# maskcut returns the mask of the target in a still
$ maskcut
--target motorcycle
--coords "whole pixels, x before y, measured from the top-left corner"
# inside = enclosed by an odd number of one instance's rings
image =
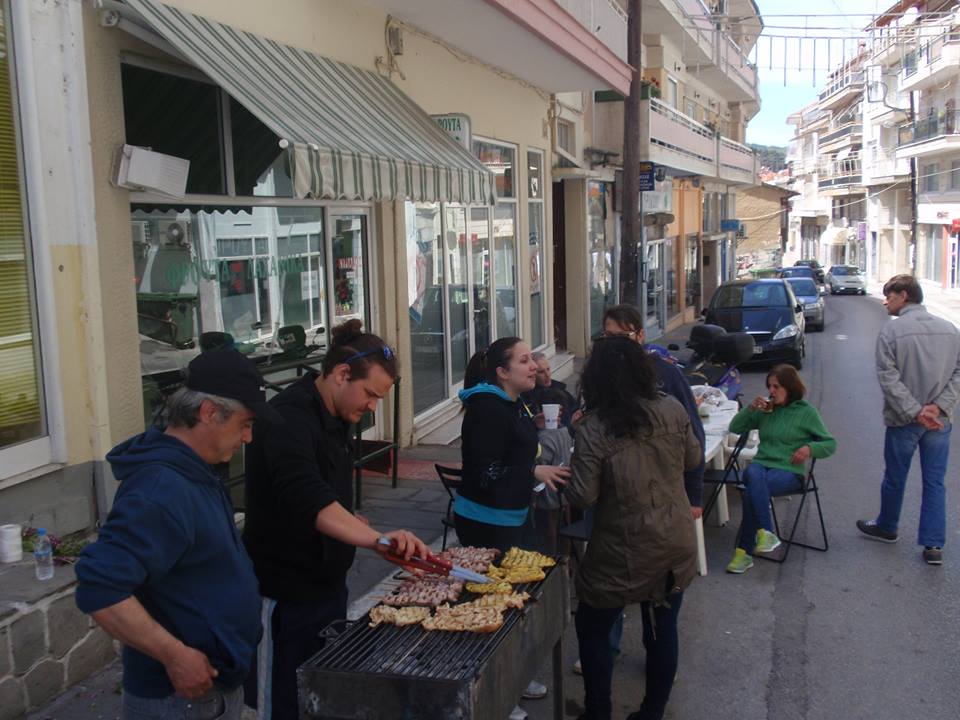
[[[650,346],[652,350],[674,363],[679,367],[691,385],[707,385],[721,390],[728,399],[740,401],[742,380],[738,366],[753,358],[755,345],[752,335],[743,332],[727,333],[725,329],[716,325],[702,324],[693,327],[684,350],[675,344],[664,346]]]

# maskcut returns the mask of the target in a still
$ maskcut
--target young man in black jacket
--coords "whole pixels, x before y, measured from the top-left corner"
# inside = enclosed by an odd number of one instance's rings
[[[277,720],[296,720],[298,713],[296,668],[323,647],[319,633],[332,622],[346,617],[347,600],[346,576],[358,547],[384,552],[378,541],[383,536],[393,541],[396,551],[408,558],[415,554],[426,558],[427,547],[411,533],[401,530],[380,534],[353,512],[351,426],[388,393],[398,372],[393,351],[378,336],[361,332],[359,320],[333,328],[331,345],[322,363],[322,374],[311,373],[298,380],[270,401],[272,406],[286,421],[283,425],[255,430],[254,441],[246,450],[246,516],[243,538],[260,583],[264,632],[258,651],[257,672],[247,680],[247,704],[260,704],[261,716]]]

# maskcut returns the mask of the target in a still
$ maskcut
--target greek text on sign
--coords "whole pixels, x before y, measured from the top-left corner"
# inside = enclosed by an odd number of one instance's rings
[[[445,114],[431,116],[441,129],[448,133],[455,141],[469,151],[472,151],[472,139],[471,122],[469,116],[462,114]]]

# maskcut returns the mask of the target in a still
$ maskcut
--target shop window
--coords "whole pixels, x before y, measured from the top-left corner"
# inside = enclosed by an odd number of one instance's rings
[[[239,196],[260,196],[293,197],[293,187],[288,156],[279,146],[280,138],[242,105],[229,97],[232,156],[234,171],[235,194]]]
[[[125,142],[131,145],[149,147],[154,151],[190,160],[190,167],[187,182],[187,194],[224,194],[226,190],[225,167],[220,120],[220,89],[215,85],[203,81],[151,70],[123,63],[121,70],[125,127]]]
[[[410,338],[412,358],[412,378],[415,415],[447,398],[448,386],[445,368],[445,324],[444,291],[445,279],[442,244],[441,209],[439,204],[406,204],[406,235],[408,278],[408,310],[410,318]]]
[[[16,113],[17,109],[10,60],[6,6],[0,3],[0,308],[0,447],[5,449],[17,446],[26,451],[28,443],[47,435],[47,428],[41,371],[41,361],[31,251],[22,185]],[[4,449],[4,468],[0,471],[5,477],[15,466]],[[46,458],[35,462],[28,460],[34,466],[50,460]]]
[[[603,330],[602,320],[604,311],[608,306],[616,303],[617,284],[615,262],[615,244],[606,231],[607,205],[607,187],[605,183],[595,182],[587,182],[587,207],[588,213],[587,240],[589,271],[589,288],[590,334],[592,338]]]
[[[557,147],[572,156],[576,156],[575,127],[573,122],[563,119],[558,118],[556,121],[556,128],[557,134],[556,143]]]
[[[494,271],[495,297],[499,321],[496,328],[496,337],[517,336],[519,332],[517,294],[516,258],[517,254],[517,216],[515,203],[498,202],[494,209],[493,221],[494,235]]]
[[[676,238],[667,238],[664,242],[664,267],[666,302],[666,311],[668,320],[678,314],[680,310],[679,305],[679,300],[677,270],[676,243]]]
[[[694,234],[686,236],[684,248],[685,299],[685,306],[695,308],[699,305],[701,288],[701,280],[699,262],[700,249],[698,236]]]
[[[528,151],[528,208],[530,265],[531,323],[530,339],[532,347],[540,347],[546,343],[545,329],[544,256],[545,243],[544,236],[543,164],[543,153],[538,151]]]
[[[479,140],[473,142],[475,156],[495,175],[496,190],[498,198],[515,198],[514,178],[515,174],[515,151],[513,147]]]

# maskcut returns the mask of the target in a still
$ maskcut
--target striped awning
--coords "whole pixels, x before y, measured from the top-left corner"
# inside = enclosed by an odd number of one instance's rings
[[[474,156],[448,136],[427,114],[389,80],[374,73],[270,40],[169,6],[155,0],[125,0],[161,36],[279,136],[291,153],[296,196],[333,199],[444,201],[492,205],[496,198],[494,177]]]

